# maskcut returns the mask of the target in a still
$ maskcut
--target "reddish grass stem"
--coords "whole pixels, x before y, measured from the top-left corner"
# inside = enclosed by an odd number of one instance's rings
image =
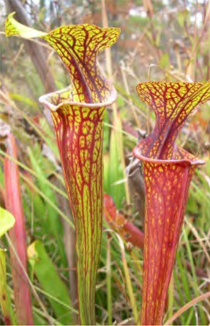
[[[17,323],[21,325],[33,325],[32,308],[28,281],[25,273],[23,269],[27,270],[26,231],[20,190],[19,171],[17,164],[5,157],[4,171],[5,183],[5,199],[6,209],[12,213],[16,221],[14,227],[9,231],[9,235],[13,248],[10,247],[10,255],[11,267],[14,290],[14,297],[17,319]],[[7,140],[7,154],[11,156],[13,159],[17,160],[17,153],[16,144],[14,136],[10,134]],[[17,255],[14,254],[13,247],[15,250]]]

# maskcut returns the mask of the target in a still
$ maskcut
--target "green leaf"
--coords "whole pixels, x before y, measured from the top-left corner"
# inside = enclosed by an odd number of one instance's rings
[[[16,324],[15,319],[12,308],[12,306],[9,294],[7,285],[6,272],[6,258],[5,251],[1,249],[0,250],[0,301],[2,312],[4,319],[6,325],[14,325]],[[10,215],[13,217],[11,214]]]
[[[183,10],[179,12],[178,13],[178,17],[177,15],[179,25],[182,27],[184,27],[184,23],[188,20],[189,16],[189,14],[188,10],[184,9],[186,10]]]
[[[13,215],[8,211],[0,207],[0,237],[2,237],[7,231],[13,227],[15,223],[15,219]]]
[[[125,187],[123,169],[122,165],[121,160],[119,145],[119,137],[123,137],[122,136],[118,130],[111,129],[111,134],[110,138],[109,151],[104,158],[104,185],[105,193],[106,193],[113,197],[117,207],[120,207],[124,198],[125,198]]]
[[[54,311],[56,317],[61,324],[67,325],[72,324],[73,321],[72,312],[76,313],[72,306],[67,287],[61,279],[53,263],[47,253],[43,245],[40,241],[36,241],[28,247],[28,251],[29,261],[35,274],[38,279],[41,286]]]
[[[159,65],[160,63],[160,67],[165,68],[169,67],[170,63],[169,53],[168,55],[168,53],[164,53],[161,57],[160,61]]]
[[[39,111],[39,107],[37,103],[38,102],[36,102],[29,98],[20,94],[14,93],[10,93],[10,95],[11,99],[12,99],[18,102],[23,103],[29,106],[30,108],[35,110],[35,113],[38,109]]]
[[[63,230],[62,225],[60,221],[59,215],[52,206],[50,206],[47,202],[42,200],[41,204],[41,208],[39,203],[37,208],[35,208],[36,211],[45,208],[44,214],[39,215],[39,219],[42,225],[45,230],[45,234],[52,235],[56,240],[57,245],[59,249],[59,253],[62,260],[63,266],[67,266],[67,264],[64,247],[62,239],[63,235]],[[55,194],[50,186],[46,185],[47,174],[45,175],[44,171],[44,167],[42,167],[44,164],[43,156],[38,145],[36,144],[33,149],[28,148],[28,152],[31,163],[33,169],[39,177],[37,181],[38,187],[40,191],[42,191],[57,207],[57,202]],[[34,193],[33,200],[39,201],[39,196],[38,198]]]

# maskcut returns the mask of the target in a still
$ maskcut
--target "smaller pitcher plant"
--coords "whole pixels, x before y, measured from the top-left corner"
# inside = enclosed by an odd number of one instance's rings
[[[141,99],[149,105],[155,113],[156,117],[156,123],[153,132],[136,146],[133,152],[134,156],[142,162],[145,183],[146,199],[146,211],[144,231],[144,257],[143,290],[141,321],[142,325],[162,325],[166,298],[175,258],[176,249],[178,244],[181,229],[183,222],[189,187],[191,180],[197,166],[205,163],[179,147],[175,143],[178,134],[189,114],[194,110],[197,105],[204,103],[210,99],[210,82],[199,83],[167,82],[146,82],[140,83],[137,87],[137,91]]]
[[[100,28],[90,24],[63,26],[48,33],[41,32],[24,26],[16,21],[11,13],[6,20],[6,36],[18,35],[28,39],[39,37],[48,42],[56,51],[68,69],[71,80],[71,86],[63,90],[45,95],[40,98],[40,102],[51,110],[67,190],[75,225],[76,237],[77,267],[78,297],[80,320],[81,324],[95,324],[95,290],[97,269],[100,251],[102,228],[103,204],[103,179],[102,148],[103,120],[105,108],[116,100],[116,91],[109,81],[102,74],[97,63],[97,53],[101,51],[115,43],[121,31],[117,28]]]

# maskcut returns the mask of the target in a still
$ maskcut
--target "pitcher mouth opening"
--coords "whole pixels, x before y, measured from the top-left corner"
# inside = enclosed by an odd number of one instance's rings
[[[110,90],[108,98],[104,101],[102,102],[93,102],[95,103],[84,102],[74,101],[74,99],[71,92],[72,88],[73,87],[69,86],[61,90],[49,93],[43,95],[39,98],[39,102],[47,106],[50,110],[54,112],[58,110],[61,106],[66,105],[75,105],[79,107],[88,107],[92,108],[105,107],[110,105],[116,101],[117,97],[117,92],[114,87],[110,84]]]
[[[161,159],[151,158],[147,157],[142,154],[140,149],[136,146],[133,151],[133,153],[134,157],[144,162],[156,164],[160,164],[158,165],[164,164],[168,165],[171,164],[175,164],[185,166],[204,165],[205,163],[205,162],[190,154],[190,158],[188,157],[187,156],[180,159],[168,159],[170,160],[165,159]],[[186,154],[188,154],[187,151]],[[183,152],[185,152],[184,150]]]

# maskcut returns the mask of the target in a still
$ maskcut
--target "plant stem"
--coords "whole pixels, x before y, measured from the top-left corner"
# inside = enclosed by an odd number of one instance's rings
[[[9,235],[10,239],[22,265],[21,267],[10,245],[10,256],[12,275],[14,290],[14,298],[15,302],[17,319],[17,323],[21,325],[33,325],[32,308],[29,286],[28,281],[26,276],[23,272],[22,267],[23,266],[26,271],[27,269],[27,256],[26,237],[25,224],[20,190],[19,171],[18,166],[13,162],[6,158],[4,167],[5,183],[5,191],[6,207],[8,211],[12,213],[16,221],[14,227],[9,231]],[[11,156],[17,159],[17,152],[15,140],[14,136],[10,134],[7,140],[7,153]]]
[[[108,325],[112,325],[112,292],[111,275],[111,257],[110,244],[110,240],[108,237],[107,242],[107,279],[107,299],[108,317]]]

